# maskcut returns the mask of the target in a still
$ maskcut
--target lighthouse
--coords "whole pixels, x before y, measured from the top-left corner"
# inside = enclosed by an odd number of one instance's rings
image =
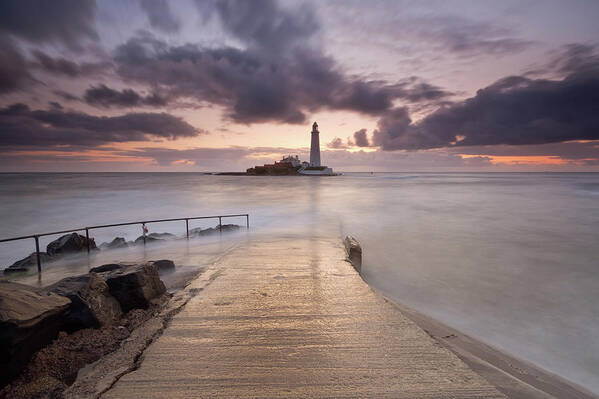
[[[312,167],[321,167],[320,154],[319,133],[318,126],[315,121],[312,128],[311,137],[310,165]]]

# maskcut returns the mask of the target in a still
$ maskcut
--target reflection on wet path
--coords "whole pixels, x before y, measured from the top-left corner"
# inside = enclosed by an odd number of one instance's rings
[[[144,351],[140,367],[120,379],[103,398],[140,397],[153,398],[204,397],[382,397],[405,398],[455,397],[466,398],[504,398],[455,356],[439,346],[422,330],[406,318],[394,307],[375,294],[347,262],[339,239],[317,234],[308,239],[297,236],[271,238],[254,236],[210,267],[187,288],[202,288],[172,320],[161,336]]]

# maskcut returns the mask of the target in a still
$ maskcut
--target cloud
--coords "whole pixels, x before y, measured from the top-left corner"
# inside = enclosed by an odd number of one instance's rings
[[[295,46],[304,47],[306,41],[320,30],[320,25],[312,9],[306,5],[299,6],[292,9],[287,9],[280,7],[279,3],[273,0],[255,0],[250,2],[242,0],[226,0],[218,1],[194,0],[197,7],[206,17],[217,16],[224,30],[255,50],[270,52],[277,56],[282,52],[286,53]]]
[[[85,39],[97,40],[98,36],[94,28],[94,22],[96,7],[95,0],[55,0],[51,1],[39,0],[21,0],[17,1],[0,1],[0,33],[10,34],[34,43],[61,42],[71,49],[76,50],[81,50],[81,41]]]
[[[0,37],[0,94],[11,92],[19,89],[23,87],[28,83],[34,81],[28,71],[26,60],[20,51],[14,44],[12,40]]]
[[[173,14],[167,1],[165,0],[141,0],[141,7],[148,17],[151,26],[160,30],[166,33],[172,33],[180,31],[180,21]]]
[[[513,33],[507,28],[490,23],[477,22],[456,16],[434,16],[414,20],[408,25],[415,30],[416,35],[443,44],[443,47],[453,52],[462,54],[469,53],[502,54],[519,52],[531,46],[535,42],[509,37]]]
[[[470,155],[481,155],[507,157],[556,157],[568,160],[579,160],[590,159],[599,160],[599,141],[573,141],[569,142],[530,145],[495,145],[483,146],[461,147],[455,147],[449,150],[455,153]]]
[[[522,76],[512,76],[504,78],[481,90],[473,97],[446,107],[442,107],[417,123],[412,123],[406,108],[396,108],[386,113],[379,121],[373,136],[373,143],[385,150],[434,148],[456,146],[496,145],[501,144],[516,145],[539,144],[577,140],[599,140],[599,69],[595,59],[589,56],[569,66],[571,73],[561,80],[532,79]]]
[[[407,40],[418,40],[429,44],[438,49],[464,56],[472,56],[481,54],[488,55],[496,55],[521,52],[535,43],[529,40],[519,39],[511,29],[491,22],[475,21],[462,16],[440,15],[417,16],[419,17],[402,16],[393,19],[387,29],[380,30],[391,34],[394,40],[402,39]]]
[[[159,165],[165,166],[170,165],[176,162],[185,161],[189,164],[198,165],[214,164],[216,163],[221,165],[231,162],[236,163],[252,153],[250,149],[243,147],[209,148],[198,148],[181,150],[165,148],[146,147],[134,150],[119,152],[120,155],[145,158],[149,158],[155,161]]]
[[[246,124],[265,122],[305,123],[307,114],[321,109],[348,110],[370,115],[380,115],[391,108],[395,100],[400,99],[412,102],[425,102],[438,101],[453,94],[415,78],[392,84],[346,75],[331,57],[324,54],[316,44],[320,25],[311,8],[305,5],[292,8],[283,8],[277,2],[266,0],[251,2],[236,0],[220,1],[196,1],[197,6],[205,18],[215,19],[222,25],[222,29],[242,45],[238,47],[214,47],[206,48],[193,44],[174,46],[147,33],[141,33],[116,48],[114,55],[118,73],[123,79],[153,86],[158,85],[173,98],[182,97],[195,99],[199,103],[206,102],[224,106],[227,119]]]
[[[110,108],[111,106],[126,107],[149,106],[156,106],[158,107],[167,105],[167,99],[156,93],[153,93],[147,96],[142,96],[132,89],[125,89],[120,91],[110,88],[103,84],[99,84],[98,86],[93,86],[86,90],[84,95],[84,99],[88,104],[101,107]]]
[[[392,106],[393,90],[378,82],[352,81],[336,70],[334,62],[329,58],[315,51],[303,48],[281,57],[265,56],[261,53],[231,48],[203,49],[191,44],[173,47],[154,38],[137,37],[118,47],[115,56],[118,71],[123,78],[147,84],[159,84],[173,96],[189,96],[195,99],[225,106],[228,111],[228,117],[236,122],[249,123],[272,121],[291,123],[302,123],[306,121],[305,112],[323,108],[351,110],[368,114],[379,114]]]
[[[326,144],[326,147],[332,149],[346,149],[350,146],[345,143],[344,143],[342,139],[338,137],[335,137],[332,141]]]
[[[114,117],[94,116],[80,112],[66,112],[59,109],[43,110],[32,110],[24,104],[14,104],[5,108],[0,108],[0,147],[13,146],[99,146],[107,143],[137,141],[156,139],[167,139],[171,140],[183,137],[195,137],[203,132],[193,127],[180,118],[164,113],[131,113]]]
[[[380,115],[392,107],[394,100],[423,101],[437,100],[452,94],[426,83],[413,81],[392,85],[379,81],[368,81],[343,74],[332,58],[326,56],[318,50],[300,45],[301,41],[294,47],[289,47],[279,52],[269,52],[262,48],[237,49],[232,47],[214,48],[202,48],[193,44],[171,46],[147,33],[130,39],[114,51],[118,74],[124,79],[150,85],[160,85],[172,97],[190,97],[199,102],[207,102],[224,106],[228,118],[236,122],[248,124],[271,121],[289,123],[305,123],[307,113],[321,109],[348,110],[370,115]],[[263,36],[257,34],[252,43],[256,41]],[[275,29],[267,24],[266,31]]]
[[[368,140],[367,134],[367,130],[366,129],[362,129],[357,131],[353,133],[354,141],[355,145],[359,147],[369,147],[370,144]]]
[[[85,75],[89,75],[101,72],[109,68],[110,64],[109,62],[89,63],[82,63],[80,64],[62,57],[53,58],[40,50],[36,49],[32,51],[32,55],[36,58],[37,62],[33,63],[32,66],[43,70],[46,72],[57,75],[63,75],[72,78]]]
[[[553,60],[549,63],[548,68],[562,73],[569,74],[573,73],[582,74],[582,73],[599,74],[599,54],[597,54],[595,46],[587,44],[573,43],[564,46],[556,52]]]
[[[54,94],[59,97],[66,101],[79,101],[82,100],[78,97],[67,92],[60,90],[54,90],[53,93]]]

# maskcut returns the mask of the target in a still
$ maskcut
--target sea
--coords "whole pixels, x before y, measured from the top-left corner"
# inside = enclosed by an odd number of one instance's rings
[[[490,345],[599,393],[599,173],[348,173],[333,177],[283,176],[229,176],[194,173],[0,173],[0,239],[105,224],[156,219],[231,214],[249,214],[250,229],[244,234],[271,236],[356,236],[364,250],[363,274],[368,282],[387,296],[447,324]],[[10,243],[0,243],[0,269],[33,252],[33,239]],[[98,244],[119,236],[132,240],[141,235],[141,225],[94,230],[92,234]],[[147,225],[150,231],[185,235],[185,221]],[[215,226],[216,220],[192,220],[189,228]],[[246,218],[224,218],[223,222],[245,226]],[[216,254],[214,239],[206,241],[206,253]],[[42,248],[58,236],[41,238]],[[225,235],[217,240],[236,240]],[[196,246],[201,253],[203,244],[199,240]]]

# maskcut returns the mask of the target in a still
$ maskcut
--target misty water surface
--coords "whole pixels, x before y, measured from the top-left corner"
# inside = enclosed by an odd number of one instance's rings
[[[364,272],[369,282],[393,298],[497,347],[599,392],[599,187],[599,174],[527,174],[471,173],[349,174],[332,178],[212,176],[199,174],[0,174],[0,238],[105,223],[211,214],[250,213],[251,234],[353,234],[362,242],[365,257]],[[0,263],[3,267],[32,252],[32,241],[0,246]],[[94,235],[98,244],[119,235],[134,240],[141,232],[139,226],[98,231]],[[167,231],[183,235],[185,224],[181,222],[149,226],[151,232]],[[42,240],[43,247],[56,236]],[[213,245],[208,252],[215,256]],[[192,227],[209,225],[196,223]]]

